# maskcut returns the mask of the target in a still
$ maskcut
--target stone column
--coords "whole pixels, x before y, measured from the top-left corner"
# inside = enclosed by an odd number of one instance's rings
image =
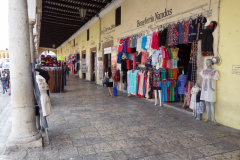
[[[31,59],[30,50],[29,29],[29,25],[27,7],[27,0],[9,0],[9,42],[10,58],[11,66],[10,70],[11,82],[11,96],[12,118],[12,129],[7,142],[7,147],[16,146],[19,148],[30,147],[42,147],[42,138],[41,132],[36,129],[35,113],[34,104],[33,83],[31,69],[31,64],[30,57]]]
[[[34,47],[35,47],[34,43],[33,30],[35,22],[36,21],[31,21],[33,20],[29,21],[29,27],[30,41],[30,49],[31,59],[31,63],[35,64],[35,57],[34,53],[35,51]]]

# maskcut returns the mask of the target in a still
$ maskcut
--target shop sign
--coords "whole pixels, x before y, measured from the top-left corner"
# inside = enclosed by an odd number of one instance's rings
[[[165,7],[165,11],[160,13],[158,12],[155,13],[155,17],[151,15],[151,16],[147,18],[146,16],[144,20],[137,20],[137,27],[139,27],[152,22],[159,20],[168,16],[172,15],[172,9],[167,10]]]
[[[81,59],[81,69],[82,73],[86,73],[86,59]]]
[[[233,65],[232,68],[232,74],[235,74],[240,75],[240,65]]]
[[[109,31],[110,30],[114,29],[115,28],[115,24],[113,24],[109,27],[105,27],[105,29],[101,30],[101,34],[103,34]]]
[[[112,47],[107,47],[109,48],[104,48],[104,54],[110,54],[112,51]]]
[[[99,74],[99,79],[102,80],[103,78],[103,62],[98,62]]]

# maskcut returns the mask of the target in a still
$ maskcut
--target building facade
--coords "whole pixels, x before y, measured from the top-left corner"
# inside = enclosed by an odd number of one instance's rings
[[[0,50],[0,59],[3,58],[9,58],[9,50]]]
[[[200,1],[196,0],[189,1],[185,0],[178,1],[174,0],[162,1],[156,0],[152,0],[151,3],[147,0],[118,0],[111,4],[98,15],[101,17],[95,17],[64,43],[59,47],[57,49],[57,55],[67,57],[71,54],[80,53],[80,58],[86,60],[87,69],[85,78],[90,81],[93,73],[93,67],[96,67],[96,83],[101,85],[101,80],[108,61],[105,56],[104,49],[110,47],[118,47],[120,39],[139,33],[143,34],[148,31],[168,24],[172,22],[178,22],[204,14],[210,10],[209,17],[212,21],[218,22],[218,26],[213,33],[214,39],[213,47],[215,55],[216,56],[220,57],[221,63],[212,67],[218,71],[221,77],[217,82],[217,101],[215,104],[215,117],[218,123],[238,129],[240,129],[240,118],[238,114],[240,101],[238,97],[240,88],[237,83],[240,79],[239,58],[240,58],[238,53],[239,49],[238,40],[239,35],[238,26],[240,22],[237,18],[237,16],[240,12],[236,3],[240,4],[240,2],[233,0],[225,1],[227,0],[204,0]],[[197,72],[199,73],[202,69],[206,69],[206,59],[212,59],[212,56],[203,57],[199,56],[197,62],[198,68]],[[121,13],[120,22],[116,26],[117,13],[120,7]],[[202,78],[198,73],[197,83],[200,87],[202,84]],[[81,69],[79,72],[79,78],[84,78]],[[117,52],[113,52],[110,57],[116,57]],[[120,82],[118,88],[122,91],[122,82]],[[116,67],[121,70],[121,65],[117,63]],[[199,46],[198,52],[201,56],[201,49]],[[201,42],[197,45],[201,46]],[[92,54],[94,50],[96,54]],[[203,117],[207,117],[205,113]],[[96,63],[93,63],[94,59]]]

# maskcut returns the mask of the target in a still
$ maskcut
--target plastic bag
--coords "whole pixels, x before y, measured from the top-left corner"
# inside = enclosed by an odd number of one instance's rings
[[[113,89],[113,95],[116,96],[117,96],[117,86],[115,82]]]

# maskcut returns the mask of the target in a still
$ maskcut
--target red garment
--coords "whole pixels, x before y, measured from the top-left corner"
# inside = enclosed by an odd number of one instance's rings
[[[164,58],[163,61],[162,68],[166,68],[165,69],[167,68],[167,61],[169,60]]]
[[[151,48],[154,49],[159,49],[159,38],[158,38],[160,31],[156,31],[158,32],[154,32],[152,37],[152,41]]]
[[[147,58],[149,54],[148,52],[144,52],[146,53],[142,53],[142,56],[141,61],[142,65],[145,65]]]
[[[126,43],[127,53],[131,54],[131,48],[128,47],[129,40],[129,36],[126,40],[127,42]]]
[[[127,65],[127,69],[130,69],[128,70],[133,69],[133,61],[128,59],[126,61]]]
[[[137,87],[137,91],[136,96],[140,97],[139,92],[139,88],[140,76],[139,71],[137,74],[137,80],[138,82]]]
[[[114,80],[115,82],[119,82],[120,80],[120,73],[119,69],[117,70],[116,71],[116,72],[114,76]]]
[[[166,59],[170,59],[169,52],[168,51],[168,47],[165,47],[165,57]]]
[[[118,48],[118,52],[123,52],[123,39],[121,39],[119,43],[120,43]]]
[[[189,27],[190,21],[186,21],[184,24],[183,28],[184,32],[183,44],[184,43],[188,43]]]

